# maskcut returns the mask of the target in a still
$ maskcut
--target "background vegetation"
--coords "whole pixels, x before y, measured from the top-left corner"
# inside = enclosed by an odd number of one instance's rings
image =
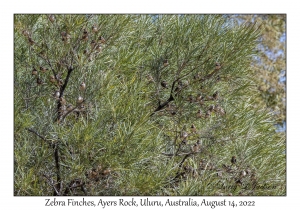
[[[259,100],[257,102],[262,106],[266,106],[272,114],[280,131],[284,131],[286,128],[285,123],[286,125],[286,15],[282,14],[274,14],[270,15],[234,15],[230,17],[240,22],[256,22],[262,26],[262,28],[257,47],[257,54],[252,65],[251,64],[252,71],[255,71],[257,76],[255,77],[258,90],[259,90],[260,94]]]
[[[254,56],[261,57],[256,48],[262,33],[262,25],[247,21],[241,22],[234,17],[218,15],[15,15],[14,128],[14,195],[228,195],[286,195],[285,134],[275,132],[274,124],[277,120],[271,112],[269,104],[261,100],[257,71],[253,71]]]

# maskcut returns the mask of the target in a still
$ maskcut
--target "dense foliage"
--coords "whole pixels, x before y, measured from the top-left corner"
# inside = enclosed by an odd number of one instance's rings
[[[259,95],[251,66],[260,30],[259,26],[248,22],[239,25],[220,15],[15,15],[14,121],[14,195],[237,195],[286,195],[285,165],[285,138],[275,131],[273,118],[264,106],[257,102]]]

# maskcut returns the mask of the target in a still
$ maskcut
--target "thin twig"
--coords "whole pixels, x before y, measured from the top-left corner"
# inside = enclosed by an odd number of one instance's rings
[[[57,182],[56,186],[57,186],[58,191],[61,191],[61,183],[60,170],[59,157],[58,144],[56,143],[54,148],[54,152],[55,164],[56,168]],[[57,194],[57,191],[55,191],[54,194],[58,195],[60,194]]]
[[[179,154],[175,153],[163,153],[163,152],[160,154],[171,157],[178,156],[182,156],[189,155],[193,154],[200,153],[200,151],[196,152],[192,152],[186,153],[177,153]]]
[[[179,164],[179,168],[181,168],[186,159],[192,154],[194,153],[188,153],[188,155],[187,153]]]
[[[46,141],[46,138],[38,133],[38,132],[30,128],[26,128],[27,131],[28,129],[28,131],[33,133],[42,139],[42,140]]]
[[[76,106],[72,109],[68,111],[63,115],[61,117],[60,122],[63,122],[66,117],[76,109],[79,107],[81,107],[79,106],[85,102],[85,100],[83,101]]]
[[[48,184],[52,187],[53,187],[54,191],[56,195],[60,195],[58,190],[56,188],[54,184],[52,179],[50,179],[47,175],[43,174],[44,177],[48,180]]]

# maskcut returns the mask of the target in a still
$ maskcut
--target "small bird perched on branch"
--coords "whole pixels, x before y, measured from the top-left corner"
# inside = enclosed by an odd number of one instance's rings
[[[67,111],[71,111],[73,108],[73,107],[70,103],[67,107]]]
[[[83,34],[81,40],[87,41],[88,39],[88,33],[86,29],[84,29]]]
[[[95,48],[95,49],[97,52],[101,52],[102,51],[102,47],[99,43]]]
[[[32,73],[32,75],[37,75],[38,73],[36,69],[37,68],[33,68]]]
[[[186,139],[188,137],[188,133],[184,131],[182,132],[181,133],[181,138]]]
[[[226,111],[221,107],[220,106],[219,112],[221,116],[225,115],[226,113]]]
[[[23,30],[22,33],[25,37],[29,37],[30,34],[28,30]]]
[[[39,78],[37,78],[37,84],[39,85],[43,84],[43,80]]]
[[[106,41],[103,36],[101,36],[97,39],[101,42],[100,43],[104,44]]]
[[[226,114],[225,110],[219,105],[217,104],[214,109],[214,110],[222,116]]]
[[[166,81],[162,81],[161,84],[162,87],[167,88],[168,88],[168,85]]]
[[[62,97],[58,100],[60,100],[61,105],[66,105],[66,101],[64,97]]]
[[[55,20],[55,16],[53,15],[49,15],[49,20],[53,23]]]
[[[215,70],[219,70],[221,67],[220,63],[216,62],[215,66]]]
[[[80,110],[82,111],[86,108],[84,104],[81,104],[79,107]]]
[[[78,105],[79,104],[83,102],[83,97],[79,96],[77,100]]]
[[[46,73],[48,69],[41,66],[40,68],[41,72],[45,73],[45,71]]]
[[[245,170],[242,170],[240,173],[240,177],[245,177],[247,174]]]
[[[94,48],[96,44],[95,40],[92,40],[90,44],[92,49]]]
[[[50,81],[51,83],[55,83],[56,81],[55,76],[54,75],[50,75]]]
[[[86,85],[83,81],[80,85],[80,90],[83,91],[86,89]]]
[[[213,99],[216,100],[218,100],[219,96],[219,92],[217,90],[213,95]]]
[[[196,114],[197,119],[198,118],[201,118],[202,117],[202,113],[200,109],[199,109]]]
[[[59,99],[60,95],[60,92],[59,91],[55,91],[54,96],[56,99]]]
[[[199,102],[203,99],[205,98],[199,93],[198,95],[197,93],[196,100],[198,102]]]
[[[94,33],[98,31],[97,27],[98,26],[94,25],[92,26],[92,30]]]
[[[28,42],[29,40],[30,45],[34,45],[35,43],[35,41],[30,37],[28,37]]]
[[[163,62],[163,66],[165,67],[169,65],[168,60],[169,59],[165,59]]]
[[[207,110],[206,115],[205,113],[205,118],[209,118],[211,115],[211,111]]]
[[[70,40],[71,36],[71,35],[66,32],[61,32],[62,40],[62,41],[66,42]]]
[[[193,153],[197,153],[199,150],[201,145],[197,143],[196,143],[191,147],[193,148],[191,148]]]
[[[237,156],[232,156],[231,161],[232,164],[236,164],[236,160],[237,162],[236,157]]]
[[[211,112],[214,111],[215,107],[214,105],[211,105],[208,110]]]
[[[193,123],[191,126],[191,132],[194,133],[197,131],[195,125]]]

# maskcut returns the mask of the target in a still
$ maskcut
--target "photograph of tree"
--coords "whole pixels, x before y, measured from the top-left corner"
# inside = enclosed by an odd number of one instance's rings
[[[229,196],[286,196],[286,21],[285,14],[92,14],[14,14],[14,196]]]

